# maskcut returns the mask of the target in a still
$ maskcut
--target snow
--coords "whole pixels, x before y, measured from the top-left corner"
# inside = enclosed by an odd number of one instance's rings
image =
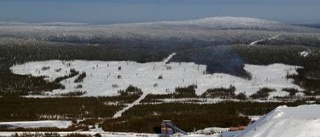
[[[319,126],[320,128],[320,105],[302,105],[297,107],[292,107],[280,106],[262,117],[242,131],[231,132],[227,132],[228,128],[224,128],[214,127],[199,130],[195,133],[190,133],[186,136],[205,137],[205,134],[221,132],[225,132],[221,135],[224,137],[319,137],[320,133]],[[159,135],[155,134],[141,133],[119,132],[106,132],[102,130],[96,126],[96,128],[89,131],[62,132],[55,132],[61,135],[65,135],[75,133],[93,135],[98,133],[104,137],[115,137],[126,136],[130,137],[143,136],[155,137]],[[26,121],[24,122],[1,122],[0,125],[6,125],[8,124],[17,126],[25,125],[22,127],[29,127],[33,128],[38,127],[54,127],[65,128],[72,124],[68,121]],[[0,136],[9,136],[15,133],[15,132],[0,132]],[[219,134],[212,134],[211,137],[217,137],[222,136]],[[19,135],[24,132],[17,132]]]
[[[231,17],[228,16],[224,17],[217,17],[207,18],[195,20],[180,22],[180,23],[184,24],[182,23],[193,25],[197,25],[202,27],[213,28],[225,28],[229,29],[242,28],[250,29],[251,28],[263,28],[267,27],[271,28],[274,26],[280,25],[282,23],[277,22],[264,20],[252,18],[244,17]]]
[[[250,116],[251,115],[247,116],[251,121],[255,121],[259,120],[262,116],[258,115],[252,115]]]
[[[190,26],[203,28],[218,29],[264,29],[271,30],[277,28],[285,27],[285,25],[281,23],[278,22],[265,20],[246,17],[239,17],[224,16],[220,17],[211,17],[193,20],[179,21],[170,21],[150,22],[144,23],[124,24],[117,24],[112,26],[123,26],[121,27],[128,26],[133,26],[131,25],[138,26],[186,26]]]
[[[174,55],[176,55],[176,53],[171,53],[173,54],[170,54],[167,58],[162,61],[164,63],[169,63],[169,62]]]
[[[139,104],[141,100],[142,100],[148,95],[145,93],[138,98],[140,99],[138,99],[132,103],[128,105],[126,105],[128,106],[119,111],[114,114],[113,118],[118,118],[122,116],[122,112],[123,113],[131,108],[135,105]]]
[[[158,134],[142,133],[121,132],[103,132],[85,131],[76,131],[74,132],[50,132],[51,133],[56,133],[62,136],[65,136],[69,134],[78,134],[94,136],[94,135],[99,134],[103,137],[159,137],[159,135]],[[49,132],[47,132],[0,132],[1,137],[2,136],[6,136],[10,137],[12,135],[16,133],[20,135],[24,133],[31,134],[44,134]],[[174,135],[174,137],[221,137],[218,135],[213,135],[195,134],[191,134],[189,135]],[[224,136],[222,137],[226,137],[228,136]]]
[[[230,129],[229,128],[225,128],[215,127],[210,127],[200,130],[196,131],[197,134],[204,134],[208,135],[211,134],[215,134],[219,133],[226,132]]]
[[[73,68],[81,73],[82,72],[86,72],[87,76],[84,78],[83,83],[73,83],[77,76],[61,81],[61,84],[65,85],[66,89],[57,89],[52,92],[48,92],[50,96],[56,96],[60,93],[67,93],[71,91],[86,91],[85,96],[109,96],[118,95],[118,90],[124,90],[130,85],[132,85],[142,89],[144,93],[164,94],[174,92],[176,87],[184,87],[195,84],[197,85],[196,93],[200,95],[210,88],[227,88],[231,85],[236,86],[236,93],[244,92],[247,96],[253,94],[260,89],[266,87],[277,90],[269,97],[278,96],[285,96],[289,93],[280,90],[283,88],[294,88],[301,91],[302,89],[298,86],[293,84],[293,80],[285,78],[287,74],[296,74],[295,68],[299,67],[281,64],[273,64],[266,66],[245,64],[244,69],[252,74],[252,80],[249,80],[223,73],[205,74],[206,66],[193,63],[194,62],[182,62],[178,63],[174,62],[167,64],[168,59],[166,59],[162,62],[139,63],[130,61],[86,61],[82,60],[68,61],[63,61],[55,60],[31,62],[11,67],[11,71],[16,74],[21,74],[23,75],[30,74],[34,76],[46,76],[45,80],[53,81],[55,78],[69,74],[70,69]],[[78,89],[75,87],[80,84],[84,87]],[[44,67],[51,67],[47,70],[41,69]],[[159,76],[164,77],[160,80]],[[62,69],[58,72],[56,70],[58,69]],[[118,70],[120,66],[122,70]],[[117,77],[121,75],[121,79]]]
[[[297,33],[291,33],[294,32],[299,32],[298,36],[316,38],[318,35],[319,30],[311,28],[289,25],[276,22],[244,17],[213,17],[211,18],[207,18],[195,20],[181,21],[169,21],[145,23],[136,23],[107,25],[98,25],[75,23],[66,23],[60,22],[32,24],[24,23],[3,23],[7,25],[0,25],[0,35],[7,36],[0,38],[2,44],[15,44],[22,45],[26,43],[38,45],[47,44],[55,44],[51,42],[58,42],[57,39],[63,40],[63,42],[70,42],[74,41],[74,38],[78,39],[89,45],[96,46],[100,44],[90,42],[95,39],[109,40],[115,38],[125,40],[129,40],[133,39],[138,40],[164,40],[172,38],[176,38],[181,40],[188,41],[194,39],[223,44],[231,44],[236,41],[240,41],[236,44],[242,44],[259,39],[270,37],[279,34],[279,30],[284,35],[295,37],[297,37]],[[317,32],[315,33],[309,33],[311,32]]]
[[[125,23],[106,25],[94,25],[85,23],[67,22],[57,22],[37,23],[33,23],[11,22],[1,22],[0,20],[0,25],[13,26],[17,29],[19,26],[26,27],[37,28],[37,31],[43,27],[48,28],[56,26],[56,28],[66,28],[78,31],[82,28],[85,29],[92,28],[90,29],[101,28],[97,30],[100,34],[102,28],[116,28],[120,29],[129,27],[132,28],[138,27],[139,28],[143,27],[148,28],[183,27],[193,27],[213,29],[240,29],[263,30],[287,30],[285,31],[292,30],[303,30],[308,28],[299,27],[285,24],[278,22],[260,19],[245,17],[222,16],[220,17],[211,17],[199,19],[192,20],[178,21],[161,21],[153,22],[131,23]],[[47,29],[42,28],[43,30]]]
[[[265,40],[266,39],[260,39],[262,40],[257,40],[250,43],[249,46],[251,46],[255,45],[259,42],[261,42]]]
[[[51,120],[47,120],[43,121],[27,121],[11,122],[0,122],[0,126],[7,126],[17,128],[34,128],[49,127],[66,128],[67,128],[72,125],[72,123],[71,121],[67,121]]]
[[[251,46],[255,45],[260,42],[262,42],[268,40],[272,40],[277,38],[281,36],[282,35],[276,35],[267,39],[263,39],[254,41],[249,44],[249,46]]]
[[[0,132],[0,135],[3,136],[9,137],[13,135],[13,134],[17,134],[21,135],[25,133],[30,134],[37,134],[54,133],[59,134],[61,136],[65,136],[71,134],[77,134],[93,136],[97,134],[99,134],[103,137],[158,137],[158,135],[156,134],[138,133],[128,133],[122,132],[124,133],[116,132],[103,132],[85,131],[77,131],[73,132]]]
[[[309,56],[310,52],[308,51],[302,51],[301,53],[300,51],[300,56],[305,57]]]
[[[303,105],[296,107],[289,107],[283,106],[279,107],[272,111],[267,114],[254,123],[250,125],[242,132],[234,137],[276,137],[274,136],[281,137],[319,137],[320,133],[319,126],[320,128],[320,105]]]

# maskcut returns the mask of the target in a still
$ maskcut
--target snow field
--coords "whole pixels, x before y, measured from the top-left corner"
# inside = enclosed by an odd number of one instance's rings
[[[63,128],[67,128],[72,125],[72,123],[71,121],[67,121],[51,120],[46,120],[42,121],[27,121],[11,122],[0,122],[0,126],[8,126],[16,128],[35,128],[52,127]]]
[[[55,60],[31,62],[11,67],[11,71],[16,74],[39,76],[45,76],[47,80],[52,81],[58,77],[64,76],[69,74],[71,69],[73,68],[81,73],[86,71],[86,76],[82,83],[74,83],[77,76],[61,81],[61,83],[67,88],[63,89],[57,89],[52,92],[47,92],[52,96],[62,93],[67,93],[71,91],[86,91],[85,96],[109,96],[118,95],[117,91],[125,89],[130,85],[132,85],[142,89],[144,93],[165,94],[174,91],[176,87],[185,87],[193,84],[197,85],[196,93],[200,95],[210,88],[221,88],[219,87],[229,88],[231,84],[236,87],[236,93],[244,92],[248,96],[253,94],[261,88],[266,87],[276,89],[276,92],[270,93],[270,98],[274,96],[285,96],[290,94],[280,90],[283,88],[294,88],[300,91],[303,90],[299,86],[292,84],[293,80],[285,78],[287,74],[292,74],[296,73],[295,68],[299,67],[281,64],[274,64],[265,66],[245,64],[244,69],[252,74],[252,79],[249,80],[223,73],[206,74],[206,66],[197,64],[190,62],[179,62],[181,63],[172,62],[168,64],[164,63],[169,60],[167,58],[162,62],[139,63],[130,61],[85,61],[81,60],[69,61],[63,61]],[[80,84],[81,84],[83,88],[75,88]],[[50,69],[43,70],[43,67],[46,67]]]
[[[276,35],[267,39],[263,39],[254,41],[249,44],[249,46],[251,46],[255,45],[260,42],[266,41],[267,40],[271,40],[279,38],[281,35],[279,34],[280,35]]]
[[[281,106],[270,112],[264,116],[254,123],[248,126],[243,132],[239,133],[236,137],[293,137],[319,137],[320,133],[319,126],[320,128],[320,105],[304,105],[296,107],[291,107]]]

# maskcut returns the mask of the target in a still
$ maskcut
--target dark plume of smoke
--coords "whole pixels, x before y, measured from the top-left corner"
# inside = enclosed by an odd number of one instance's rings
[[[244,70],[244,62],[242,58],[234,51],[233,52],[232,48],[228,45],[224,46],[216,46],[203,48],[190,51],[186,51],[183,53],[177,54],[173,61],[183,61],[194,62],[198,64],[202,64],[207,65],[207,73],[224,73],[233,75],[238,76],[249,79],[251,78],[250,74]]]

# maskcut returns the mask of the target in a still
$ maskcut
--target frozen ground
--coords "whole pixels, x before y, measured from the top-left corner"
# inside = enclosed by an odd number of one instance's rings
[[[157,134],[139,133],[135,133],[117,132],[101,132],[80,131],[76,132],[57,132],[59,135],[64,136],[65,136],[69,134],[73,134],[73,133],[89,135],[93,136],[97,134],[99,134],[103,137],[159,137],[159,135]],[[213,135],[195,134],[193,135],[176,135],[173,137],[222,137],[218,135]],[[14,134],[16,133],[18,134],[22,134],[26,132],[23,132],[0,132],[0,135],[3,137],[9,137]],[[27,132],[28,133],[36,133],[34,132]],[[40,132],[36,132],[37,134],[42,133]],[[225,137],[231,137],[229,136],[222,136]],[[52,133],[56,133],[54,132],[49,132]],[[42,134],[46,133],[48,132],[45,132]]]
[[[67,121],[51,120],[47,120],[43,121],[27,121],[11,122],[0,122],[0,127],[4,127],[21,128],[34,128],[49,127],[66,128],[67,128],[72,125],[72,123],[71,121]]]
[[[251,46],[255,45],[260,42],[266,41],[267,40],[271,40],[279,38],[281,35],[279,34],[280,35],[276,35],[267,39],[263,39],[254,41],[249,44],[249,46]]]
[[[257,121],[248,127],[242,132],[235,136],[237,137],[319,137],[320,133],[319,126],[320,128],[320,105],[302,105],[304,106],[292,107],[287,107],[285,106],[279,107],[262,117]]]
[[[86,76],[82,83],[77,83],[73,82],[78,76],[61,81],[61,83],[67,88],[54,90],[53,92],[49,92],[49,95],[54,96],[60,93],[67,93],[71,91],[86,91],[85,96],[107,96],[118,95],[117,91],[121,89],[125,89],[130,85],[132,85],[142,89],[143,93],[150,93],[163,94],[174,91],[176,87],[183,87],[195,84],[197,85],[196,93],[199,95],[203,93],[210,88],[218,88],[222,87],[229,88],[231,84],[236,87],[236,93],[243,92],[248,95],[252,94],[264,87],[273,88],[278,91],[271,93],[270,97],[275,96],[283,96],[288,95],[288,93],[280,90],[283,88],[294,88],[299,90],[303,90],[301,88],[293,84],[293,79],[287,79],[285,75],[296,73],[295,69],[298,66],[293,66],[281,64],[274,64],[265,66],[245,64],[244,69],[252,74],[252,80],[249,80],[222,73],[209,74],[205,74],[206,66],[193,63],[194,62],[183,62],[179,63],[173,62],[166,64],[166,63],[173,54],[162,62],[139,63],[130,61],[86,61],[82,60],[68,61],[53,60],[33,62],[12,66],[11,71],[16,74],[30,74],[34,76],[45,76],[47,80],[52,81],[58,77],[59,77],[69,74],[72,68],[80,72],[86,72]],[[78,84],[82,84],[82,88],[77,88]],[[44,66],[50,69],[43,69]]]

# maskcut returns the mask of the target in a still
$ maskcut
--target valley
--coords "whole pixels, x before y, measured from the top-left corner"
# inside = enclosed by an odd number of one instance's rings
[[[35,23],[16,24],[4,23],[0,24],[0,131],[0,135],[11,135],[15,132],[38,132],[42,133],[53,132],[63,135],[78,133],[89,135],[116,136],[156,136],[154,128],[159,127],[162,120],[170,119],[179,127],[194,136],[206,136],[199,132],[206,128],[213,127],[218,127],[222,130],[248,125],[251,121],[250,116],[261,116],[275,109],[279,106],[285,105],[294,107],[306,104],[319,104],[320,86],[320,65],[320,29],[311,28],[258,19],[239,17],[214,17],[195,20],[183,21],[171,21],[104,25],[51,23],[39,24]],[[212,136],[225,135],[215,131]],[[46,121],[51,121],[52,125],[47,125]],[[247,129],[248,134],[254,134]]]

